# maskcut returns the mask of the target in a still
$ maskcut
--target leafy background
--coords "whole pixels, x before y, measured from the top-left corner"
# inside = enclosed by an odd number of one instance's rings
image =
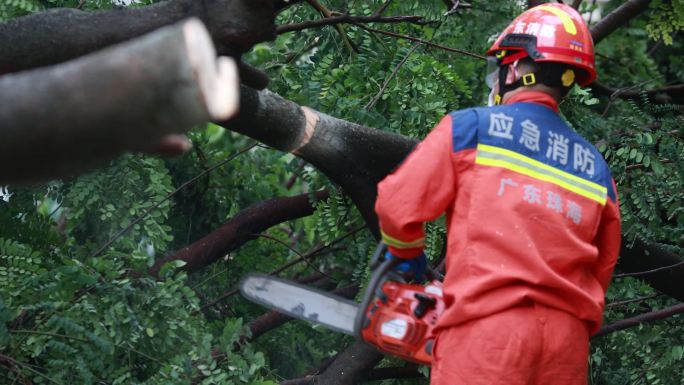
[[[287,270],[286,276],[305,276],[317,270],[325,272],[337,287],[366,279],[367,261],[375,243],[367,229],[335,242],[364,223],[346,195],[317,170],[295,158],[259,145],[174,194],[175,188],[253,142],[210,123],[189,133],[195,150],[179,159],[162,159],[136,154],[125,155],[101,170],[73,179],[27,188],[3,187],[0,202],[0,362],[0,383],[71,384],[273,384],[285,378],[298,377],[351,343],[350,338],[293,321],[251,342],[245,342],[246,323],[265,311],[233,295],[211,307],[202,307],[236,286],[246,272],[272,270],[315,247],[328,247],[313,262]],[[246,59],[271,75],[270,88],[289,99],[343,119],[421,139],[447,111],[483,104],[488,91],[483,82],[485,66],[481,60],[344,25],[283,34],[273,42],[257,45]],[[684,245],[684,154],[682,100],[598,98],[584,90],[575,89],[561,105],[562,114],[579,132],[596,144],[611,166],[619,189],[625,237],[663,244],[681,256]],[[615,87],[653,88],[683,82],[681,34],[684,6],[681,0],[653,1],[649,12],[606,38],[596,47],[600,82]],[[680,316],[598,338],[592,342],[590,384],[683,384],[684,332]],[[172,265],[163,270],[159,281],[145,274],[154,261],[208,234],[248,206],[268,198],[315,191],[325,187],[333,193],[309,218],[281,223],[201,272],[171,274]],[[387,15],[421,15],[431,22],[424,26],[401,24],[373,26],[475,53],[483,53],[501,29],[523,8],[512,1],[472,1],[472,9],[445,18],[443,1],[392,1]],[[616,277],[608,295],[607,323],[675,304],[634,277]],[[113,1],[3,0],[0,4],[0,20],[57,7],[78,7],[91,11],[120,6]],[[371,15],[383,2],[326,0],[327,8],[356,15]],[[279,25],[320,18],[314,9],[301,3],[279,15]],[[429,225],[428,246],[433,260],[440,254],[445,232],[441,222]],[[385,380],[385,384],[426,384],[427,379]],[[132,224],[132,228],[97,255],[102,246]],[[607,1],[601,11],[605,14],[623,2]],[[596,2],[583,2],[583,11],[594,11]],[[399,366],[397,360],[385,359],[383,366]],[[143,1],[130,6],[143,6],[154,1]],[[150,209],[138,224],[131,223]]]

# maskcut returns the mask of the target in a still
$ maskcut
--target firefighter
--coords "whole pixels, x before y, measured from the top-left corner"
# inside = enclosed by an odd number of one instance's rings
[[[424,223],[445,214],[448,231],[444,291],[447,308],[438,325],[439,334],[433,349],[431,384],[507,384],[586,384],[590,337],[601,327],[605,296],[620,247],[620,222],[617,193],[608,167],[595,147],[567,125],[558,114],[558,101],[576,84],[583,88],[595,79],[593,43],[586,24],[576,10],[563,4],[549,3],[529,9],[516,18],[502,33],[487,53],[491,67],[488,83],[492,88],[489,107],[463,109],[447,115],[392,174],[379,183],[376,208],[384,241],[388,246],[388,257],[405,260],[400,266],[420,277],[426,265]]]

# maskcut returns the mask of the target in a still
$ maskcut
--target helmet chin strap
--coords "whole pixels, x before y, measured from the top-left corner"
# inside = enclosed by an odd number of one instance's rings
[[[503,101],[504,94],[520,87],[529,87],[538,84],[537,78],[539,74],[532,72],[523,75],[510,84],[506,84],[506,81],[509,69],[512,65],[517,77],[517,66],[519,61],[517,60],[508,64],[504,64],[499,67],[499,93],[495,96],[494,105],[500,105]]]
[[[504,94],[508,91],[506,85],[506,81],[508,72],[509,64],[499,66],[499,71],[498,92],[494,98],[494,105],[499,105],[502,103]]]

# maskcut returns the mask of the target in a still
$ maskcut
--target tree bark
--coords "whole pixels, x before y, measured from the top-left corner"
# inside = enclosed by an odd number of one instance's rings
[[[73,9],[55,9],[10,20],[0,25],[0,67],[13,72],[62,62],[147,33],[164,26],[192,16],[200,18],[207,26],[221,54],[235,54],[247,51],[256,43],[275,38],[274,9],[271,0],[173,0],[139,8],[126,8],[107,11],[89,12]]]
[[[196,18],[154,32],[134,40],[58,65],[0,77],[0,135],[0,183],[28,183],[51,178],[66,177],[112,158],[125,150],[144,150],[168,134],[179,133],[207,120],[231,116],[238,106],[238,82],[235,65],[231,59],[221,58],[217,61],[214,47],[204,26]]]
[[[640,325],[642,323],[651,322],[673,316],[679,314],[684,313],[684,303],[680,303],[680,304],[657,311],[651,312],[634,317],[617,321],[611,324],[605,326],[595,335],[591,338],[599,337],[616,331],[622,330]]]
[[[681,257],[665,250],[660,246],[653,244],[646,244],[639,240],[630,241],[622,238],[620,257],[616,269],[624,273],[637,273],[675,265],[683,261]],[[684,265],[680,265],[675,267],[637,276],[636,277],[645,281],[655,289],[681,301],[684,301]]]
[[[142,35],[159,28],[193,16],[201,19],[208,28],[220,55],[228,55],[238,57],[257,43],[275,38],[275,9],[271,0],[172,0],[140,8],[131,8],[94,12],[89,12],[73,9],[54,9],[0,23],[0,74],[19,71],[60,63]],[[241,66],[241,78],[252,79],[249,67]],[[254,87],[265,87],[262,76],[249,84]]]
[[[340,385],[355,385],[368,374],[371,369],[384,357],[372,347],[366,343],[357,341],[340,353],[324,372],[319,375],[289,380],[280,382],[280,385],[307,385],[311,384]]]
[[[629,0],[609,14],[604,17],[590,29],[594,44],[598,43],[615,30],[629,21],[647,9],[651,1],[649,0]]]
[[[246,87],[241,87],[241,109],[234,119],[218,123],[227,128],[253,138],[282,151],[293,153],[313,164],[344,189],[359,209],[369,227],[377,236],[379,232],[373,207],[376,194],[376,184],[390,172],[409,152],[416,141],[400,135],[385,132],[345,121],[305,107],[301,107],[268,90],[257,91]]]
[[[657,99],[656,101],[660,103],[670,103],[678,101],[684,101],[684,84],[679,84],[667,86],[646,90],[642,90],[630,88],[620,89],[610,87],[594,81],[591,86],[593,91],[596,93],[613,98],[636,99],[640,99],[644,95],[650,98]],[[663,97],[662,100],[657,97],[660,93]]]
[[[175,253],[157,260],[148,272],[151,276],[158,277],[161,268],[165,263],[176,260],[187,262],[182,268],[187,271],[192,272],[207,266],[249,241],[257,238],[258,234],[270,227],[288,220],[304,217],[313,214],[314,208],[311,203],[309,194],[303,194],[293,197],[278,197],[257,203],[241,211],[228,222],[210,234]],[[315,192],[314,196],[318,201],[328,198],[328,190]]]

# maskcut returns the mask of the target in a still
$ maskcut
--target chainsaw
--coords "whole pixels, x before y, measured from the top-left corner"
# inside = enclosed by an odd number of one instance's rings
[[[332,330],[351,335],[370,344],[380,351],[410,361],[426,365],[431,365],[436,323],[446,307],[442,295],[442,283],[436,273],[428,269],[429,282],[424,285],[409,283],[393,269],[400,261],[396,259],[380,261],[387,247],[381,242],[376,249],[371,262],[372,274],[360,304],[320,290],[272,276],[257,274],[249,274],[241,282],[240,289],[243,296],[251,301],[298,319],[322,326]]]

